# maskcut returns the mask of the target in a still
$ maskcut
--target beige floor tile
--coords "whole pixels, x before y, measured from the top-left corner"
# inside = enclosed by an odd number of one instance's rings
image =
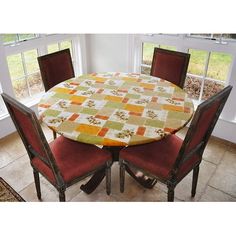
[[[236,200],[236,198],[234,198],[231,196],[223,192],[209,186],[207,186],[207,187],[204,194],[201,197],[199,201],[204,202],[235,202]]]
[[[205,190],[209,181],[216,169],[216,165],[213,164],[209,162],[203,160],[200,166],[198,181],[196,192],[196,194],[194,198],[191,198],[192,177],[192,170],[177,186],[175,192],[175,197],[183,201],[198,201]]]
[[[41,201],[44,202],[57,202],[59,201],[59,197],[58,192],[54,186],[47,181],[44,177],[40,177],[41,195]],[[36,190],[34,182],[33,182],[21,191],[20,194],[26,201],[35,202],[39,201],[37,197]],[[80,187],[81,183],[77,183],[67,189],[65,193],[66,197],[66,201],[69,201],[74,197],[81,192]]]
[[[210,139],[203,154],[203,159],[207,161],[211,162],[215,164],[219,164],[224,154],[227,149],[228,146],[224,143],[220,142],[219,140],[213,139],[211,141]]]
[[[224,192],[228,194],[234,196],[232,197],[236,197],[236,175],[234,175],[228,172],[222,168],[218,168],[211,179],[209,183],[209,186],[211,186]]]
[[[235,175],[236,175],[236,153],[231,152],[227,151],[226,151],[223,157],[221,162],[218,166],[218,168],[227,173],[229,173]]]
[[[30,165],[29,159],[26,155],[20,158],[19,158],[11,164],[5,167],[0,169],[0,176],[6,180],[15,190],[19,192],[33,181],[33,173],[32,168]]]
[[[13,133],[5,138],[0,140],[0,145],[2,150],[6,152],[12,157],[13,157],[13,160],[18,158],[26,154],[26,150],[22,142],[18,133]]]
[[[14,158],[7,152],[0,147],[0,168],[1,168],[7,165],[16,159]]]

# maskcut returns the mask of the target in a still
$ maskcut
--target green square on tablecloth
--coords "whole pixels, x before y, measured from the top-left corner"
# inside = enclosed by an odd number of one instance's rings
[[[134,94],[127,93],[125,97],[128,98],[135,99],[139,99],[141,96],[142,95]]]
[[[91,144],[101,145],[103,143],[103,139],[102,137],[86,134],[82,133],[78,135],[77,138],[78,141]]]
[[[62,123],[57,127],[57,131],[60,132],[72,133],[78,126],[78,124],[72,121],[67,121],[69,120],[65,121]]]
[[[58,98],[67,100],[71,100],[70,99],[72,95],[70,94],[61,93],[57,93],[51,97],[56,98]]]
[[[189,117],[189,113],[180,112],[174,111],[169,111],[168,114],[167,119],[168,119],[172,118],[170,119],[184,120],[186,121]]]
[[[124,125],[123,123],[112,121],[107,121],[104,125],[103,127],[109,128],[117,130],[122,130],[122,129]]]
[[[120,109],[124,108],[125,104],[123,103],[116,102],[108,101],[104,107],[112,108],[116,108]]]
[[[146,118],[132,115],[130,115],[126,123],[129,124],[137,125],[141,126],[144,125],[144,124],[146,120]]]
[[[75,90],[86,91],[91,87],[79,86],[77,86],[75,89]]]
[[[84,108],[79,112],[85,114],[93,115],[97,114],[98,110],[91,108]]]
[[[48,116],[57,117],[61,112],[61,111],[50,109],[46,110],[43,114],[46,116]]]
[[[159,128],[163,128],[164,126],[164,122],[156,119],[147,119],[145,123],[146,126],[150,126]]]
[[[92,94],[90,97],[90,99],[100,100],[104,100],[104,99],[106,95],[105,94],[101,94],[95,93],[96,94]]]

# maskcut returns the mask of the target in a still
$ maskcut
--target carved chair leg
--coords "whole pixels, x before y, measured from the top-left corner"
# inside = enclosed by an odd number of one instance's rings
[[[40,184],[39,175],[38,171],[34,170],[33,171],[34,179],[37,195],[38,199],[41,200],[41,191]]]
[[[198,180],[199,170],[199,165],[197,166],[193,169],[193,175],[192,184],[191,197],[194,197],[196,193],[196,189]]]
[[[120,162],[120,192],[123,193],[124,191],[125,176],[125,166],[122,160]]]
[[[63,190],[59,190],[59,201],[61,202],[65,202],[65,191]]]
[[[57,134],[53,129],[53,139],[55,140],[57,136]]]
[[[111,191],[111,168],[110,164],[107,164],[106,171],[106,189],[107,195],[110,195]]]
[[[174,200],[174,189],[175,187],[171,185],[166,186],[168,187],[168,202],[173,202]]]

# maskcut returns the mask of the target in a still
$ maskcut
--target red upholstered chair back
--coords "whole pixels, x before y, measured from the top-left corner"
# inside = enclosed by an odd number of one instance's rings
[[[69,49],[65,49],[60,51],[49,54],[39,57],[38,56],[38,61],[41,74],[45,89],[46,92],[48,90],[57,84],[71,78],[75,76],[71,57],[70,50]]]
[[[159,48],[154,48],[153,58],[150,75],[154,76],[159,77],[162,79],[169,81],[182,88],[184,87],[184,84],[188,66],[190,57],[190,54],[168,50]]]
[[[198,106],[188,131],[184,140],[177,159],[175,165],[175,169],[179,169],[183,163],[188,162],[190,163],[192,158],[194,158],[194,164],[197,160],[200,162],[205,148],[209,138],[221,113],[233,86],[227,86],[227,87]]]
[[[31,161],[36,156],[47,165],[51,169],[54,174],[56,180],[59,181],[60,177],[60,174],[55,162],[53,155],[39,123],[37,118],[34,112],[30,109],[25,106],[9,96],[3,92],[2,96],[11,117],[24,144],[29,156]]]

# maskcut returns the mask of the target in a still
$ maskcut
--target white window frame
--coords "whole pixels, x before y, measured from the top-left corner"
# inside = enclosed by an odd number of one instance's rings
[[[130,42],[133,46],[130,55],[130,59],[133,63],[132,70],[137,73],[141,73],[142,55],[142,43],[152,43],[156,44],[161,45],[175,46],[177,51],[188,52],[188,49],[203,50],[209,52],[220,52],[230,54],[232,55],[232,62],[229,70],[228,77],[225,82],[226,85],[231,84],[233,88],[227,103],[221,115],[221,119],[231,122],[236,123],[236,109],[231,108],[233,107],[235,108],[236,92],[236,42],[233,40],[226,40],[222,43],[212,40],[201,38],[190,37],[185,34],[172,35],[156,34],[141,34],[139,35],[133,35],[129,37]],[[195,108],[199,103],[199,101],[194,101]]]
[[[1,60],[0,67],[0,82],[3,92],[5,92],[11,96],[15,98],[15,96],[7,62],[7,56],[16,54],[35,49],[38,51],[38,56],[44,55],[48,53],[47,50],[47,46],[51,44],[58,43],[65,41],[71,41],[72,43],[73,58],[75,75],[78,76],[82,74],[87,72],[86,57],[86,53],[85,48],[86,48],[84,35],[62,34],[55,34],[51,35],[40,35],[40,37],[34,38],[29,40],[18,42],[15,44],[3,44],[3,40],[0,34],[0,62]],[[37,95],[23,101],[22,102],[29,107],[33,106],[38,103],[43,93]],[[0,114],[0,120],[8,116],[8,115],[2,101],[0,99],[0,105],[1,109]]]

